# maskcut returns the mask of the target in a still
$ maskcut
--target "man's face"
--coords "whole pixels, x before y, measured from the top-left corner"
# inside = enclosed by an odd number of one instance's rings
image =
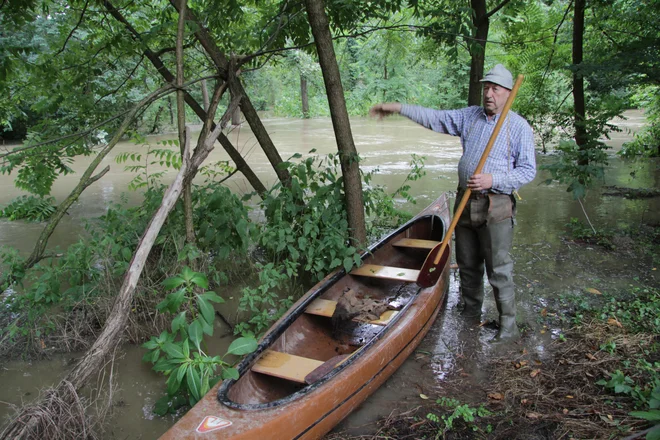
[[[492,116],[501,113],[506,102],[510,94],[510,90],[496,84],[488,82],[485,82],[483,88],[483,104],[487,114]]]

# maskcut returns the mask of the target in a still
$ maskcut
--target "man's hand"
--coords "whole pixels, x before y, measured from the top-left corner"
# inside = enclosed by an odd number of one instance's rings
[[[369,111],[369,115],[372,117],[377,117],[379,121],[384,117],[392,114],[396,114],[400,113],[402,105],[399,103],[383,103],[373,106]]]
[[[492,174],[476,174],[468,179],[467,186],[473,191],[484,191],[492,188],[493,181]]]

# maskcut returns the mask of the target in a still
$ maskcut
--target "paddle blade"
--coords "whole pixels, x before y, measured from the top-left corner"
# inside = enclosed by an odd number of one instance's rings
[[[423,288],[430,287],[436,284],[446,265],[450,255],[450,250],[449,246],[445,246],[442,250],[440,244],[433,249],[431,251],[427,257],[417,279],[417,284]],[[443,251],[437,266],[434,262],[439,252]]]

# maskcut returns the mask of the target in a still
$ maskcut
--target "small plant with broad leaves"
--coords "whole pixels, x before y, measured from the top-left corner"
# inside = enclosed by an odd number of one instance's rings
[[[204,335],[212,336],[215,317],[214,303],[223,303],[225,301],[214,292],[205,290],[209,287],[207,276],[185,267],[179,275],[166,279],[163,283],[164,287],[171,291],[157,307],[159,311],[176,315],[171,324],[171,331],[165,331],[146,342],[143,347],[149,350],[142,359],[154,364],[153,369],[167,376],[167,395],[157,401],[154,411],[160,416],[173,411],[186,404],[192,406],[204,396],[219,380],[229,378],[238,379],[238,371],[222,356],[207,353],[204,341]],[[241,356],[254,351],[257,347],[256,339],[249,337],[241,337],[231,343],[226,354]]]
[[[631,416],[646,420],[652,424],[652,426],[646,434],[646,440],[660,440],[660,384],[653,389],[653,390],[649,400],[649,409],[646,411],[634,411],[630,413]]]
[[[439,416],[433,413],[427,414],[427,419],[439,425],[439,429],[438,434],[443,436],[454,428],[454,423],[457,419],[462,421],[473,431],[481,431],[475,422],[476,417],[486,417],[493,414],[481,405],[477,408],[472,407],[467,404],[462,404],[456,399],[443,397],[435,402],[442,407],[451,410],[450,415],[443,415]]]

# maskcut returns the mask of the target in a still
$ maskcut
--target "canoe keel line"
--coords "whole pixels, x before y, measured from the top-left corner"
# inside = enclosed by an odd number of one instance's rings
[[[434,286],[421,288],[414,282],[430,250],[443,240],[450,220],[447,196],[443,195],[409,222],[373,246],[362,257],[362,265],[347,275],[343,270],[331,274],[311,289],[268,330],[255,352],[247,356],[238,366],[239,380],[227,380],[217,385],[169,430],[161,439],[316,439],[328,432],[371,394],[393,374],[418,345],[431,327],[445,298],[449,283],[449,262],[436,269],[442,273]]]

